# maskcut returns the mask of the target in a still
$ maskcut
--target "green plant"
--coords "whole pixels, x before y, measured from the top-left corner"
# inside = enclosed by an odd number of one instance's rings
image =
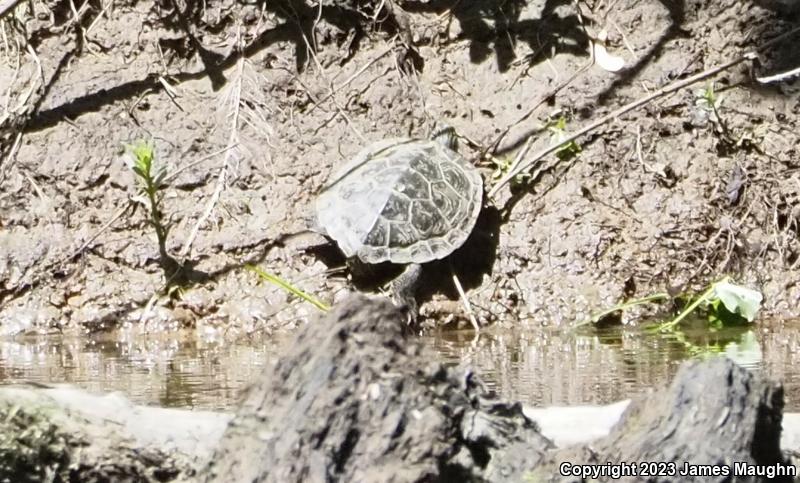
[[[579,325],[585,325],[589,323],[596,324],[601,320],[617,312],[621,312],[639,305],[641,305],[657,301],[667,300],[671,297],[666,293],[656,293],[642,298],[630,300],[626,302],[618,304],[614,306],[591,315],[585,322]]]
[[[494,180],[502,178],[510,169],[513,164],[513,160],[509,157],[505,157],[499,158],[491,155],[491,161],[494,167],[491,178]]]
[[[514,159],[507,157],[498,158],[491,155],[491,161],[494,166],[494,169],[492,175],[492,179],[496,181],[500,179],[507,174],[514,165]],[[512,181],[512,185],[518,185],[526,183],[531,176],[531,174],[527,172],[523,172],[514,177]]]
[[[725,141],[730,144],[735,144],[733,137],[728,128],[727,124],[720,115],[720,112],[723,98],[716,93],[713,81],[706,88],[697,90],[695,94],[695,105],[700,109],[709,113],[709,120],[715,124],[718,128],[720,133]]]
[[[562,144],[555,152],[556,156],[563,161],[571,159],[578,155],[582,150],[580,146],[575,140],[563,142],[568,137],[566,128],[567,124],[567,118],[562,115],[557,118],[548,118],[545,124],[546,129],[550,131],[553,144]]]
[[[310,294],[309,294],[294,286],[290,283],[253,265],[246,265],[247,269],[257,274],[261,279],[269,282],[300,298],[313,305],[322,311],[328,311],[331,307]]]
[[[729,276],[711,284],[703,293],[689,304],[673,320],[656,325],[655,329],[659,331],[670,331],[689,315],[699,308],[703,309],[712,327],[719,327],[725,325],[731,325],[745,321],[752,322],[758,312],[763,296],[760,292],[731,283]]]
[[[705,88],[697,90],[695,94],[696,99],[695,101],[695,105],[704,110],[712,112],[716,115],[719,107],[721,106],[722,98],[716,95],[714,83],[711,83]]]
[[[711,284],[698,296],[682,296],[672,297],[666,293],[659,293],[621,303],[592,315],[588,320],[578,325],[594,324],[608,315],[626,310],[638,305],[667,300],[678,300],[683,299],[687,301],[680,313],[671,320],[654,325],[653,329],[661,332],[670,331],[698,309],[704,312],[711,328],[716,328],[733,325],[744,322],[752,322],[755,318],[763,298],[761,292],[731,283],[730,277],[725,277],[720,280]]]
[[[140,196],[144,196],[144,200],[140,200],[148,209],[148,224],[152,226],[156,234],[160,259],[160,264],[165,273],[168,289],[172,284],[173,280],[182,270],[182,265],[167,253],[166,245],[169,228],[165,222],[162,209],[163,191],[166,186],[165,180],[167,173],[166,165],[157,165],[155,158],[155,150],[152,142],[137,140],[130,144],[124,145],[129,155],[129,167],[137,177]]]

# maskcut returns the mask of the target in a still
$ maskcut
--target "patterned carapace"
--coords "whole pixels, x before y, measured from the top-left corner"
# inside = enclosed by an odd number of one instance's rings
[[[483,192],[482,179],[478,170],[456,152],[437,141],[399,138],[383,140],[368,146],[347,163],[324,189],[316,201],[316,225],[336,242],[347,257],[356,257],[367,264],[388,261],[399,264],[422,263],[446,257],[465,242],[476,222],[481,206]]]

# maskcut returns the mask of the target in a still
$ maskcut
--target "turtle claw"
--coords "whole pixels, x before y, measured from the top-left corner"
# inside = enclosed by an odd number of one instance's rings
[[[403,301],[401,306],[406,316],[406,321],[408,326],[413,328],[417,326],[417,322],[419,317],[419,308],[416,300],[411,299]]]
[[[403,273],[398,276],[392,283],[393,297],[397,305],[404,307],[406,311],[408,319],[408,325],[415,326],[419,315],[419,306],[416,300],[415,295],[422,269],[421,264],[409,264]]]

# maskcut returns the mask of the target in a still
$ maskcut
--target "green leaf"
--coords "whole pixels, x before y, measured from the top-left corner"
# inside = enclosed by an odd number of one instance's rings
[[[714,285],[715,296],[723,303],[728,311],[739,314],[750,322],[754,320],[759,309],[764,296],[758,291],[730,283],[730,282],[723,280]]]
[[[152,143],[140,140],[136,140],[131,144],[126,144],[125,147],[131,157],[131,167],[141,176],[150,176],[150,172],[152,167],[154,156],[154,147]]]
[[[155,177],[152,183],[154,187],[158,189],[162,189],[165,185],[164,181],[167,173],[166,169],[161,168],[158,172]]]
[[[294,286],[288,282],[275,275],[265,271],[256,266],[248,264],[244,266],[249,270],[257,274],[260,278],[269,282],[299,297],[324,312],[329,310],[330,306],[321,301],[312,295],[309,294]]]
[[[140,166],[136,165],[135,164],[132,168],[133,172],[142,178],[146,178],[146,175]]]

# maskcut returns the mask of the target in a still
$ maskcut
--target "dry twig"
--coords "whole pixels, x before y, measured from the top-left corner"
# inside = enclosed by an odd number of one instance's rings
[[[234,82],[230,82],[230,97],[228,101],[231,111],[230,115],[231,121],[230,133],[228,143],[225,149],[225,154],[222,165],[219,172],[214,192],[209,200],[203,213],[197,221],[179,253],[179,257],[183,258],[187,256],[200,228],[210,216],[219,199],[227,181],[228,170],[232,157],[236,155],[236,150],[232,148],[239,144],[238,140],[242,87],[245,58],[242,54],[239,59],[238,64],[238,71]],[[239,42],[242,36],[239,35]]]
[[[471,324],[476,332],[476,334],[480,332],[480,326],[475,316],[470,303],[464,290],[457,276],[451,266],[452,279],[455,287],[458,293],[461,300],[462,304],[469,319]]]

